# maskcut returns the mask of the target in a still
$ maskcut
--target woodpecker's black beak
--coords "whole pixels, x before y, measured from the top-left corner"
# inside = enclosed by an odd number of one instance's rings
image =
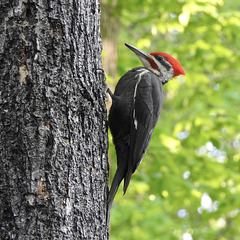
[[[124,44],[131,50],[141,59],[144,58],[142,59],[147,59],[152,58],[151,55],[150,55],[147,53],[131,45],[127,43]]]

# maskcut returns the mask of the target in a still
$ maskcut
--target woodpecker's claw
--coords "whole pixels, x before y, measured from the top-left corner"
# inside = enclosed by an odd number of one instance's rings
[[[110,89],[106,82],[106,76],[103,69],[101,68],[97,69],[97,71],[101,74],[103,79],[104,93],[106,101],[106,102],[109,101],[109,97],[107,93],[110,93],[108,94],[112,97],[113,94]]]
[[[105,84],[104,89],[105,99],[106,97],[106,102],[109,101],[109,96],[110,94],[111,98],[113,97],[113,93],[112,92],[106,82]]]

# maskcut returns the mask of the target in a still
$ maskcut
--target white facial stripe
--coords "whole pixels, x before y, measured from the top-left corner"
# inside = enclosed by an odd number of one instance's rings
[[[160,72],[164,75],[162,76],[165,76],[165,78],[170,80],[173,76],[173,69],[171,66],[169,70],[165,69],[167,68],[165,67],[154,57],[153,58],[154,62],[156,63],[159,68]],[[164,59],[163,61],[165,61]]]
[[[148,69],[151,69],[151,66],[148,60],[144,58],[140,57],[139,58],[144,66],[145,67]]]
[[[144,58],[139,56],[139,57],[145,68],[149,69],[149,70],[155,74],[160,77],[161,82],[164,83],[168,82],[169,80],[173,78],[174,72],[173,73],[173,69],[170,65],[170,69],[168,71],[154,56],[150,55],[149,56],[157,65],[159,69],[156,69],[152,68],[148,60]],[[162,60],[165,61],[167,60]]]

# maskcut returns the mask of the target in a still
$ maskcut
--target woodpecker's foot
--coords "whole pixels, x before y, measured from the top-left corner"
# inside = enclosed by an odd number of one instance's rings
[[[109,87],[106,82],[105,80],[104,89],[104,90],[106,101],[109,101],[109,94],[112,99],[114,95]]]
[[[107,84],[106,85],[104,89],[105,97],[105,101],[108,102],[109,100],[108,90],[109,88]]]
[[[97,73],[98,71],[102,76],[103,79],[104,93],[106,101],[106,102],[109,101],[109,97],[108,94],[112,97],[113,94],[110,89],[106,82],[106,76],[103,69],[102,68],[98,68],[100,69],[97,69]]]

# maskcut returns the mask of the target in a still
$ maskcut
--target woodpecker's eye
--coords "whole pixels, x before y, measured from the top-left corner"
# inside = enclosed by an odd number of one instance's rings
[[[165,67],[168,72],[171,68],[171,65],[170,64],[164,57],[160,55],[156,55],[155,57],[158,62],[164,67]]]
[[[164,61],[163,60],[163,57],[158,55],[154,57],[160,62]]]

